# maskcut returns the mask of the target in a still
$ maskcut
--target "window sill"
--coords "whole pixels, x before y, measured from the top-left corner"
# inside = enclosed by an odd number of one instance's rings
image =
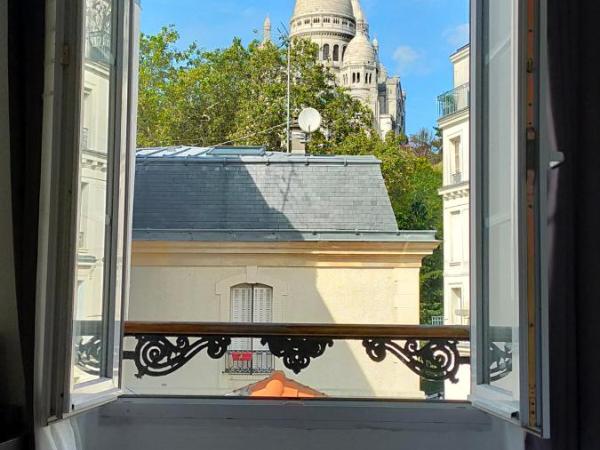
[[[429,402],[373,400],[288,400],[173,397],[139,397],[123,396],[116,401],[102,407],[100,414],[103,418],[144,422],[157,420],[208,421],[222,420],[231,423],[251,423],[256,426],[262,423],[280,428],[343,429],[369,428],[381,430],[421,430],[426,431],[463,430],[483,431],[491,429],[492,423],[489,415],[472,407],[469,402]]]

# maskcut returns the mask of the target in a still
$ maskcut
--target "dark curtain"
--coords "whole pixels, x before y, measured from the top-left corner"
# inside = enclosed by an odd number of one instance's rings
[[[597,284],[600,280],[600,73],[598,61],[600,57],[600,2],[593,0],[548,0],[548,29],[551,95],[551,112],[555,131],[556,149],[564,154],[564,162],[552,170],[549,178],[550,212],[548,219],[551,255],[550,268],[550,306],[551,440],[542,441],[529,437],[529,449],[576,450],[600,450],[600,328],[600,290]]]
[[[20,427],[30,439],[32,446],[33,415],[34,334],[35,326],[35,299],[39,195],[44,76],[44,52],[45,0],[8,0],[8,47],[10,138],[10,155],[12,194],[12,206],[14,230],[14,254],[20,337],[25,378],[26,404]]]

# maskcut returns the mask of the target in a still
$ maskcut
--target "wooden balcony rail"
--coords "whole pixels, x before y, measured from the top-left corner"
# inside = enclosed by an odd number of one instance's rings
[[[289,324],[261,323],[228,323],[174,322],[138,322],[130,321],[125,323],[124,336],[149,335],[168,336],[172,337],[179,336],[195,337],[204,336],[245,337],[262,337],[266,336],[281,337],[314,337],[344,340],[372,338],[384,338],[397,340],[416,339],[428,340],[439,339],[451,339],[465,341],[470,340],[470,330],[468,326],[397,325],[324,324]]]

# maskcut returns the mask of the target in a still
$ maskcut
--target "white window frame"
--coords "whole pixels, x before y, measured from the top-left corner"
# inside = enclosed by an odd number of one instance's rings
[[[549,437],[548,354],[547,350],[548,334],[547,299],[544,254],[537,253],[534,262],[539,273],[538,290],[535,307],[544,312],[535,325],[537,341],[532,347],[528,341],[529,311],[527,288],[527,243],[525,188],[526,172],[525,165],[526,137],[529,124],[526,124],[526,83],[528,55],[526,45],[528,29],[533,29],[527,22],[527,1],[509,0],[513,2],[512,32],[512,83],[515,89],[512,95],[512,122],[513,132],[511,149],[512,161],[516,162],[511,174],[512,180],[517,189],[513,201],[516,220],[514,232],[517,237],[517,259],[512,273],[516,280],[519,313],[518,330],[519,355],[513,366],[518,365],[517,372],[519,379],[519,404],[503,391],[485,383],[484,353],[486,349],[484,306],[483,273],[485,266],[481,246],[483,236],[482,223],[483,201],[482,154],[483,148],[482,131],[483,105],[482,84],[483,0],[472,0],[471,13],[471,49],[471,144],[470,148],[471,236],[470,264],[471,270],[471,391],[470,400],[474,406],[507,420],[544,437]],[[543,187],[539,191],[538,230],[537,243],[544,237],[545,189],[545,170],[542,162],[538,175],[538,184]],[[545,46],[544,23],[540,22],[537,26],[542,50]],[[529,356],[536,359],[535,374],[529,373]],[[545,69],[543,52],[540,51],[539,67]],[[545,150],[543,142],[539,152],[543,156]],[[544,17],[544,9],[540,9],[538,17]],[[536,380],[532,393],[531,377]]]
[[[38,266],[37,279],[35,381],[35,397],[37,422],[42,425],[57,419],[61,419],[118,398],[121,392],[120,379],[121,349],[122,335],[122,306],[127,296],[130,243],[133,160],[131,149],[135,147],[135,98],[137,87],[137,68],[129,68],[130,61],[136,62],[137,33],[139,2],[135,0],[113,0],[114,20],[112,35],[115,48],[111,93],[111,129],[109,147],[112,180],[109,185],[107,204],[109,229],[106,240],[104,325],[106,331],[105,360],[99,379],[72,386],[74,305],[77,293],[77,255],[79,199],[80,193],[79,167],[83,121],[81,113],[85,92],[83,84],[85,41],[84,29],[85,15],[85,1],[58,0],[49,4],[47,12],[47,40],[45,76],[44,119],[41,183]]]
[[[46,94],[44,108],[44,145],[42,159],[42,171],[40,209],[40,239],[36,328],[36,359],[35,390],[38,418],[43,422],[63,418],[117,398],[120,392],[119,370],[112,376],[72,394],[70,390],[71,342],[73,300],[76,287],[74,264],[76,232],[77,176],[72,169],[78,157],[80,125],[82,32],[81,3],[73,0],[56,0],[56,10],[49,13],[56,21],[48,24],[48,35],[55,46],[49,49],[49,62],[46,67]],[[123,263],[119,271],[113,257],[110,268],[113,275],[113,290],[112,307],[127,300],[129,250],[130,246],[133,155],[127,155],[126,149],[135,147],[135,76],[122,69],[128,66],[131,48],[135,48],[135,33],[126,33],[128,17],[137,25],[137,0],[118,0],[124,20],[118,28],[117,35],[121,50],[118,54],[117,85],[122,102],[115,120],[116,129],[114,145],[122,150],[116,171],[119,175],[118,203],[124,207],[116,212],[121,232],[114,236],[110,243],[115,255],[122,251]],[[521,421],[515,420],[514,409],[507,404],[501,394],[480,383],[480,362],[481,338],[480,319],[481,253],[472,245],[472,329],[473,405],[522,425],[527,405],[522,399],[520,407]],[[477,190],[481,172],[477,157],[472,157],[471,161],[473,208],[472,232],[477,242],[481,234],[477,213],[480,207]],[[481,63],[477,44],[481,31],[480,10],[481,0],[473,0],[472,15],[472,52],[475,61],[474,74]],[[471,117],[475,120],[481,109],[475,101],[479,87],[473,82]],[[471,149],[480,149],[477,122],[473,119]],[[416,404],[423,411],[453,408],[445,405]],[[408,403],[397,402],[400,409]],[[373,401],[373,406],[381,406],[380,402]],[[115,339],[115,345],[121,345],[120,339]]]

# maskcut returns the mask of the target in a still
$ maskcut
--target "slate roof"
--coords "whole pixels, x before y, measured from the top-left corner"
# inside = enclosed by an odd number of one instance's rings
[[[408,240],[407,232],[399,232],[380,168],[380,161],[371,156],[309,156],[266,151],[256,147],[217,148],[171,147],[165,148],[142,149],[137,152],[133,223],[134,239],[165,240],[309,240],[317,239],[338,240]],[[412,232],[411,240],[434,240],[433,232]]]

